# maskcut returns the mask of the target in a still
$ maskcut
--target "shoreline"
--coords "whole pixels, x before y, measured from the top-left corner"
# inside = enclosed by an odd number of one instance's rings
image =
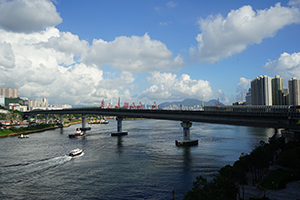
[[[24,135],[28,135],[29,134],[41,132],[49,130],[53,130],[59,128],[61,128],[59,125],[56,125],[52,127],[49,127],[41,129],[33,130],[29,130],[24,132],[16,133],[12,133],[5,135],[0,135],[0,138],[11,137],[18,136],[22,134]],[[148,120],[148,118],[125,118],[122,120],[126,121],[141,120]],[[63,127],[68,127],[75,124],[79,124],[83,122],[80,121],[76,121],[78,122],[71,122],[63,125]]]
[[[22,135],[20,134],[26,135],[34,133],[43,132],[43,131],[52,130],[59,128],[61,128],[59,125],[56,125],[52,127],[47,127],[42,129],[30,130],[24,132],[16,133],[12,133],[5,135],[0,135],[0,138],[8,137],[12,137]],[[71,122],[67,124],[64,124],[62,128],[63,128],[64,127],[68,127],[75,124],[82,123],[80,122]]]

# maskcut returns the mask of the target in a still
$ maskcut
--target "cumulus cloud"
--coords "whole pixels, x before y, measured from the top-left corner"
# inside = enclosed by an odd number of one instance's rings
[[[184,64],[180,56],[173,58],[171,53],[161,41],[151,40],[147,33],[141,37],[136,36],[116,38],[113,42],[108,42],[101,40],[94,40],[93,44],[89,45],[87,41],[78,39],[79,37],[69,32],[60,32],[57,28],[49,27],[44,30],[30,33],[17,33],[0,29],[0,67],[1,71],[0,76],[2,86],[4,81],[7,86],[19,89],[19,95],[28,97],[32,100],[39,100],[42,98],[48,98],[51,104],[67,102],[73,105],[89,105],[99,102],[103,99],[107,101],[116,99],[120,96],[123,101],[132,101],[131,90],[135,89],[139,86],[133,82],[137,79],[131,71],[138,72],[145,72],[154,70],[177,69]],[[104,71],[100,67],[104,65],[111,65],[117,67],[122,70],[111,78],[103,78]]]
[[[9,43],[5,42],[0,43],[0,69],[3,68],[13,68],[15,65],[15,61],[14,54],[12,48],[12,47]]]
[[[237,85],[237,90],[235,91],[240,92],[244,91],[242,92],[244,92],[248,89],[251,82],[251,79],[247,79],[243,77],[242,76],[239,80],[239,83]]]
[[[219,100],[221,102],[225,104],[228,104],[229,103],[229,99],[228,99],[223,91],[219,89],[217,92],[217,97]]]
[[[209,82],[202,80],[195,80],[191,79],[189,75],[184,74],[179,77],[178,78],[176,74],[168,73],[152,72],[151,74],[152,76],[147,78],[148,82],[154,85],[144,91],[140,97],[146,97],[153,100],[179,99],[191,98],[195,98],[202,99],[202,97],[205,99],[209,99],[212,95],[212,90]]]
[[[5,82],[7,86],[19,89],[19,95],[28,97],[32,100],[39,100],[42,98],[48,98],[50,103],[67,103],[75,105],[90,105],[103,99],[116,99],[120,96],[125,96],[129,99],[130,92],[126,90],[132,86],[135,78],[131,72],[121,72],[121,74],[113,79],[103,79],[103,72],[98,65],[92,63],[88,64],[82,63],[77,60],[77,56],[80,57],[83,51],[87,51],[89,47],[87,42],[68,32],[61,32],[53,27],[40,32],[30,33],[16,33],[0,29],[0,80]]]
[[[197,35],[196,39],[198,43],[197,48],[191,47],[190,50],[190,56],[194,59],[201,62],[205,61],[208,62],[218,62],[220,59],[228,57],[241,52],[246,49],[248,45],[261,43],[264,38],[273,37],[277,31],[288,25],[300,22],[300,13],[298,8],[294,7],[282,7],[278,2],[274,7],[272,6],[268,9],[254,11],[251,6],[247,5],[235,10],[229,12],[226,18],[225,18],[219,14],[215,16],[210,16],[206,19],[200,19],[198,22],[202,33]]]
[[[250,86],[251,80],[252,79],[247,79],[243,77],[242,76],[239,80],[239,83],[237,85],[236,92],[238,93],[235,98],[235,100],[239,101],[244,100],[245,100],[245,96]]]
[[[0,27],[8,31],[19,32],[30,32],[39,31],[43,30],[48,27],[54,26],[62,22],[62,20],[58,13],[57,14],[56,8],[50,0],[5,0],[0,2]]]
[[[134,83],[136,78],[133,72],[140,72],[144,73],[157,70],[174,70],[183,67],[185,64],[181,55],[175,57],[169,49],[162,42],[151,39],[147,32],[144,36],[118,37],[111,41],[105,41],[101,39],[95,39],[91,45],[86,40],[80,40],[78,36],[68,32],[61,32],[55,26],[63,21],[57,12],[56,8],[50,0],[0,0],[0,81],[1,86],[15,88],[19,89],[19,95],[28,97],[33,100],[39,100],[44,97],[48,98],[50,103],[62,103],[67,102],[74,105],[89,105],[102,100],[118,99],[119,95],[125,101],[131,101],[131,90],[135,89],[139,86]],[[101,68],[103,65],[119,69],[112,78],[104,78],[104,73]]]
[[[300,0],[292,0],[288,2],[288,5],[293,6],[300,6]]]
[[[111,65],[123,71],[136,72],[141,72],[143,73],[151,71],[162,70],[175,70],[180,68],[184,66],[183,58],[179,55],[174,58],[172,53],[162,42],[155,40],[151,40],[149,35],[147,33],[141,37],[137,36],[127,37],[124,36],[118,37],[112,42],[108,42],[101,39],[97,40],[95,39],[92,45],[87,52],[82,55],[82,61],[85,63],[94,63],[98,65]]]
[[[279,75],[286,81],[294,77],[300,78],[300,52],[291,54],[285,52],[283,53],[282,53],[278,59],[273,61],[268,61],[270,62],[266,63],[264,67],[270,72],[275,75]]]

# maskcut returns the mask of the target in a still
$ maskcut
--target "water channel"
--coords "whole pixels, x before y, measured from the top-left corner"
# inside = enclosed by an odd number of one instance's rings
[[[19,139],[15,137],[0,138],[0,199],[141,199],[172,199],[172,193],[174,189],[176,199],[182,199],[185,193],[192,188],[192,184],[196,177],[200,175],[209,178],[213,177],[219,169],[227,164],[233,164],[242,153],[249,153],[261,140],[266,141],[275,133],[273,129],[200,123],[193,123],[191,130],[191,139],[199,139],[199,145],[191,147],[176,147],[175,140],[182,140],[182,129],[179,121],[153,120],[145,120],[123,121],[123,131],[128,131],[128,135],[121,137],[111,137],[110,133],[116,131],[116,120],[110,120],[108,124],[87,125],[93,128],[85,134],[86,136],[73,139],[68,138],[68,134],[74,133],[76,128],[81,126],[80,124],[61,129],[32,134],[27,139]],[[71,158],[67,155],[69,151],[76,148],[84,149],[85,155],[77,158]]]

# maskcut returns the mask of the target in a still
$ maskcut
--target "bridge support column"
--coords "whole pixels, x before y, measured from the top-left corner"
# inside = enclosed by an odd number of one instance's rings
[[[46,114],[45,117],[45,123],[48,124],[48,114]]]
[[[183,141],[177,141],[176,139],[175,144],[178,146],[191,146],[198,145],[198,140],[191,140],[190,137],[190,128],[192,125],[192,123],[188,121],[183,121],[181,124],[181,125],[183,128]]]
[[[37,123],[37,115],[35,115],[35,123]]]
[[[60,119],[60,128],[64,128],[63,127],[64,119],[63,121],[64,115],[62,114],[59,115]]]
[[[123,118],[122,117],[118,117],[116,118],[117,122],[117,132],[113,132],[112,131],[111,136],[119,136],[126,135],[129,133],[127,132],[122,131],[122,122]]]
[[[82,114],[82,118],[81,116],[82,120],[82,128],[79,129],[83,131],[90,130],[91,130],[91,127],[86,127],[86,115]]]

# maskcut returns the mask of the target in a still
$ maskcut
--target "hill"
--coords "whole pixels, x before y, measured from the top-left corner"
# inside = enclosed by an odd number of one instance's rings
[[[158,105],[160,109],[161,108],[162,108],[174,105],[191,106],[196,106],[198,105],[202,106],[202,103],[203,102],[197,99],[186,99],[182,101],[166,102],[162,103]],[[214,99],[208,101],[204,101],[203,104],[205,106],[211,105],[215,105],[218,104],[218,100]],[[220,105],[224,105],[224,104],[220,102]]]

